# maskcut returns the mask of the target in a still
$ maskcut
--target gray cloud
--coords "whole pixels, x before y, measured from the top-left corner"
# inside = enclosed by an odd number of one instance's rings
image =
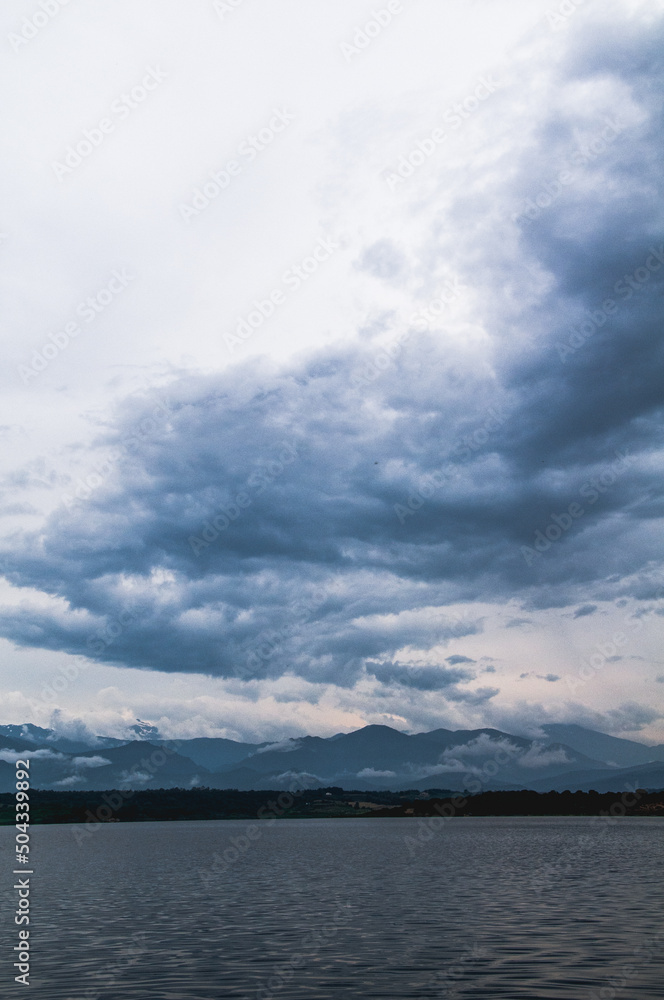
[[[489,334],[485,356],[438,332],[411,332],[400,358],[380,369],[375,344],[329,347],[279,369],[265,362],[240,363],[220,374],[172,373],[161,409],[141,394],[122,401],[98,437],[94,456],[115,448],[117,456],[88,495],[54,510],[39,529],[15,534],[5,546],[9,580],[60,600],[1,609],[0,630],[17,645],[63,650],[117,665],[245,678],[294,675],[350,688],[369,671],[385,686],[444,692],[449,701],[490,702],[498,689],[465,690],[463,670],[403,664],[405,646],[422,653],[483,629],[481,617],[459,622],[443,610],[454,602],[504,601],[515,595],[532,608],[575,607],[575,619],[594,613],[593,599],[654,599],[663,544],[655,522],[662,512],[656,465],[664,394],[662,379],[661,296],[664,279],[662,233],[661,107],[655,95],[663,77],[661,28],[633,24],[628,32],[580,32],[550,74],[537,114],[524,121],[521,141],[510,145],[525,85],[495,97],[495,148],[505,150],[497,167],[478,156],[465,164],[450,207],[434,215],[415,255],[421,287],[431,285],[439,263],[452,255]],[[357,267],[385,281],[401,278],[407,267],[404,253],[385,237],[361,251]],[[528,207],[607,125],[620,121],[601,151],[575,167],[574,180],[529,217]],[[598,95],[591,108],[570,99],[587,85]],[[456,655],[446,660],[452,668],[472,660]],[[148,421],[151,432],[126,445]],[[528,618],[512,618],[509,629],[528,624]],[[640,725],[641,710],[625,721]]]
[[[519,765],[525,767],[530,768],[547,767],[553,764],[558,764],[569,763],[569,758],[563,748],[552,748],[548,749],[536,744],[532,744],[534,745],[519,757]]]
[[[589,615],[593,614],[597,609],[597,605],[591,604],[586,604],[574,610],[573,617],[575,619]]]
[[[94,768],[109,764],[112,762],[110,760],[99,755],[95,755],[90,757],[84,757],[80,756],[72,758],[71,762],[74,767],[83,769],[88,768]]]
[[[14,763],[19,759],[25,758],[50,761],[64,759],[63,755],[49,749],[29,750],[15,751],[7,749],[0,749],[0,760],[10,763]]]
[[[574,723],[614,735],[619,735],[623,733],[637,733],[651,723],[663,719],[664,714],[655,708],[634,702],[627,702],[616,707],[602,712],[589,710],[586,706],[571,704],[566,705],[565,722]],[[551,718],[546,721],[559,721]]]
[[[470,675],[464,670],[445,669],[437,666],[413,666],[397,663],[374,663],[370,661],[366,665],[368,670],[381,682],[389,686],[396,684],[424,691],[433,691],[449,689],[461,682],[468,680]],[[460,692],[449,692],[450,697],[460,697]]]
[[[357,267],[379,279],[388,280],[396,278],[405,268],[406,262],[403,254],[393,242],[386,238],[377,242],[365,250],[358,262]]]

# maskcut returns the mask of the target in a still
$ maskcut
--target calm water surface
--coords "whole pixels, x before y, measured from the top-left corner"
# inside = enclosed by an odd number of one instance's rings
[[[33,859],[31,941],[34,951],[29,992],[13,981],[11,949],[16,942],[11,870],[14,829],[0,828],[5,874],[2,886],[2,995],[44,1000],[158,1000],[385,998],[570,998],[664,998],[664,820],[623,818],[610,825],[584,818],[456,818],[440,825],[426,842],[419,841],[417,819],[282,820],[258,825],[258,838],[249,842],[246,821],[105,824],[79,846],[70,826],[32,827]],[[244,851],[235,858],[231,837]]]

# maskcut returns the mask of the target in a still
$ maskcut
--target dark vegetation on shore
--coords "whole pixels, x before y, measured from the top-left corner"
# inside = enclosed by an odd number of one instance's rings
[[[598,816],[664,816],[664,791],[650,792],[640,789],[630,792],[576,792],[492,791],[470,796],[443,790],[392,792],[343,791],[339,786],[307,790],[242,791],[203,788],[185,789],[174,788],[136,791],[30,791],[30,815],[32,824],[239,819],[249,820],[282,818],[444,816]],[[4,792],[0,797],[0,825],[12,825],[15,818],[14,794]]]

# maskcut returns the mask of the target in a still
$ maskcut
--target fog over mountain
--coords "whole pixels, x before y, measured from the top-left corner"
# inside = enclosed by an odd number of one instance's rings
[[[451,731],[443,729],[411,735],[378,724],[326,738],[308,736],[261,744],[247,744],[221,739],[162,740],[148,731],[145,738],[118,745],[118,740],[96,737],[94,748],[72,751],[70,740],[60,741],[55,733],[29,726],[0,726],[0,792],[12,789],[14,760],[30,758],[32,785],[44,789],[129,789],[175,787],[200,787],[250,789],[308,788],[334,784],[350,790],[467,789],[472,791],[504,789],[625,791],[629,784],[650,788],[664,787],[664,747],[650,747],[575,726],[545,726],[546,731],[564,729],[570,742],[560,742],[554,733],[541,739],[530,739],[490,729]],[[594,759],[579,748],[594,748]]]

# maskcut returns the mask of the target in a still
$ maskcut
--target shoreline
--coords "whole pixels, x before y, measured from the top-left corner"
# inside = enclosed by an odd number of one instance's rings
[[[237,791],[204,788],[84,791],[49,791],[31,790],[31,825],[42,825],[221,820],[251,820],[350,818],[410,818],[414,820],[430,818],[517,817],[599,817],[613,819],[631,816],[662,818],[664,814],[664,790],[651,791],[637,788],[621,792],[580,792],[490,791],[473,795],[456,792],[443,794],[348,791],[334,787],[307,790]],[[12,793],[0,793],[0,826],[14,826],[15,810]]]

